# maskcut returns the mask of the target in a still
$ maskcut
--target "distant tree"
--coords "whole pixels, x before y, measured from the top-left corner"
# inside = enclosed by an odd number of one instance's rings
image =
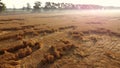
[[[58,9],[61,8],[61,4],[59,3],[55,4],[57,5]]]
[[[4,11],[6,8],[5,4],[1,2],[1,0],[0,1],[0,12]]]
[[[31,7],[29,3],[25,4],[27,5],[26,9],[29,10],[31,9]]]
[[[52,3],[51,7],[52,9],[56,9],[56,3],[52,2],[51,5]]]
[[[65,7],[65,3],[61,3],[61,9],[64,9]]]
[[[25,10],[27,8],[24,6],[23,5],[22,10]]]
[[[46,9],[50,9],[52,5],[51,2],[46,2],[45,5],[44,9],[45,8]]]
[[[35,9],[33,10],[39,10],[41,6],[42,3],[38,1],[37,0],[34,4],[33,8]]]

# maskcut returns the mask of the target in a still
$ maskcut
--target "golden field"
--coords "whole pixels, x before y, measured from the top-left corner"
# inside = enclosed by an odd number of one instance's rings
[[[80,11],[72,10],[70,11],[61,11],[53,12],[37,13],[25,14],[5,15],[1,15],[0,18],[0,68],[119,68],[120,66],[120,11],[106,11],[102,10]]]

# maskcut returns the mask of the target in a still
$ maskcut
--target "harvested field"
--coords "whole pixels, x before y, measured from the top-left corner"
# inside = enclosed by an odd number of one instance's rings
[[[0,68],[120,68],[120,18],[120,12],[110,12],[100,11],[102,12],[96,11],[76,11],[71,10],[71,11],[48,13],[40,13],[24,14],[12,15],[0,16]]]

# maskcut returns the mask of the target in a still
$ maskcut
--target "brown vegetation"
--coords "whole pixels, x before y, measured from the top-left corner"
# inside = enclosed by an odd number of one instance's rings
[[[53,14],[51,13],[44,13],[36,14],[38,13],[32,14],[14,15],[0,16],[0,64],[0,68],[99,68],[99,67],[103,68],[107,67],[108,68],[119,68],[120,66],[120,54],[119,56],[120,50],[120,42],[119,23],[117,19],[113,20],[114,17],[110,15],[106,16],[109,13],[104,13],[104,15],[99,15],[98,12],[95,16],[94,13],[92,14],[93,10],[90,15],[87,11],[87,14],[80,12],[75,11],[69,14],[69,12],[61,13],[58,12]],[[18,20],[18,18],[22,19],[24,20]],[[116,16],[115,13],[114,16]],[[22,24],[19,23],[24,23]]]
[[[1,19],[0,21],[13,21],[14,20],[23,21],[24,19],[17,18],[15,19]]]
[[[42,64],[47,64],[52,63],[61,58],[62,58],[62,56],[66,55],[68,52],[69,51],[72,49],[74,49],[76,46],[72,44],[65,44],[67,45],[60,48],[54,47],[56,46],[51,46],[51,47],[48,52],[50,53],[44,55],[44,57],[41,61]]]
[[[27,56],[31,54],[32,53],[32,49],[28,46],[26,48],[18,50],[18,53],[17,51],[16,55],[18,58],[22,58]]]

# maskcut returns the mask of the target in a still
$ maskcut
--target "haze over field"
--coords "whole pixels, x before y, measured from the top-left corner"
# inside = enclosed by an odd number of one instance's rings
[[[59,0],[61,1],[55,0],[4,0],[0,1],[0,68],[120,68],[120,4],[119,0]]]
[[[43,13],[38,13],[26,14],[6,15],[0,16],[0,68],[10,68],[8,67],[15,68],[66,68],[115,68],[119,68],[120,66],[120,16],[120,12],[116,11],[105,11],[101,10],[93,11],[85,11],[72,10],[68,11],[63,11]]]
[[[61,1],[55,0],[2,0],[6,5],[8,8],[14,8],[12,7],[21,8],[24,6],[26,6],[26,3],[30,3],[31,5],[32,6],[33,6],[35,1],[40,1],[44,3],[45,2],[49,1],[52,2],[57,2],[55,3],[60,2],[70,3],[81,4],[93,4],[105,6],[119,6],[120,8],[120,0],[59,0]],[[43,5],[44,5],[45,4],[43,4]]]

